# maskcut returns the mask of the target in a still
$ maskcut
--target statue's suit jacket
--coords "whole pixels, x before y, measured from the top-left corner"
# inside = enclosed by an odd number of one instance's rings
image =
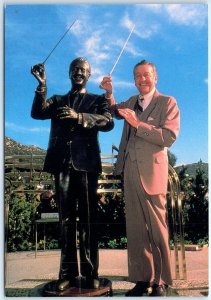
[[[51,126],[48,147],[43,170],[55,174],[59,172],[62,168],[68,153],[72,164],[75,170],[89,172],[94,172],[101,173],[101,168],[100,149],[98,139],[98,131],[110,131],[114,125],[109,109],[107,101],[104,95],[97,95],[89,93],[84,94],[84,95],[78,106],[76,111],[82,114],[82,120],[81,124],[74,120],[61,120],[57,118],[58,108],[68,105],[68,101],[69,93],[65,95],[54,95],[46,101],[46,92],[37,92],[36,90],[31,112],[31,116],[35,119],[39,119],[43,120],[47,119],[51,119]]]
[[[125,121],[116,164],[115,173],[116,175],[122,173],[124,168],[124,163],[127,156],[129,154],[132,161],[136,160],[140,176],[141,182],[145,190],[149,195],[164,194],[167,192],[168,176],[168,161],[167,148],[171,146],[176,139],[179,132],[180,124],[180,113],[176,101],[173,97],[160,94],[157,90],[156,90],[149,105],[140,115],[140,125],[137,130],[133,128]],[[127,101],[117,104],[117,108],[128,108],[135,110],[136,104],[137,106],[138,95],[130,97]],[[134,136],[134,143],[132,148],[128,146],[131,134]],[[117,112],[115,117],[118,117]]]

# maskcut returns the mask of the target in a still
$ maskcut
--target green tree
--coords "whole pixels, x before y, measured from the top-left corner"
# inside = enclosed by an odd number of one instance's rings
[[[186,239],[194,243],[199,243],[204,242],[204,243],[208,241],[208,201],[207,197],[208,193],[208,178],[203,169],[202,162],[200,161],[196,170],[195,176],[190,176],[187,172],[187,168],[185,167],[182,168],[178,175],[179,175],[181,185],[181,189],[184,195],[183,204],[183,213],[185,226],[184,230]]]
[[[175,166],[177,159],[175,155],[168,150],[168,155],[169,163],[173,168]]]

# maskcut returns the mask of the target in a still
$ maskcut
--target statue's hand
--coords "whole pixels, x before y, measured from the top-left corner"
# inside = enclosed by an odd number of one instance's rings
[[[77,120],[78,118],[78,114],[75,110],[71,108],[66,105],[67,106],[61,107],[60,106],[57,110],[58,114],[57,112],[57,117],[60,119],[68,119]]]
[[[46,85],[46,78],[45,65],[43,64],[37,64],[31,67],[31,73],[38,81],[40,85]]]

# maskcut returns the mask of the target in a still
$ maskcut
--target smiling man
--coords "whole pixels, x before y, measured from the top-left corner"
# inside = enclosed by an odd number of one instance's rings
[[[51,119],[51,128],[48,148],[44,165],[44,171],[54,174],[55,178],[56,197],[59,210],[59,215],[61,227],[61,257],[59,277],[56,287],[58,292],[62,292],[76,285],[76,280],[79,274],[79,265],[80,264],[80,272],[84,279],[86,288],[99,288],[98,269],[97,223],[97,187],[98,177],[101,170],[100,150],[98,140],[98,131],[110,131],[114,125],[105,95],[97,95],[88,93],[86,89],[86,85],[91,73],[91,68],[88,62],[82,58],[77,58],[71,62],[69,70],[69,75],[72,85],[71,90],[65,95],[54,95],[46,101],[46,76],[44,65],[39,64],[32,67],[31,72],[38,81],[39,84],[35,92],[35,96],[31,112],[31,116],[36,119]],[[77,257],[77,231],[79,234],[80,258],[80,263],[79,263]]]
[[[157,72],[154,64],[144,60],[135,65],[133,72],[134,76],[135,85],[139,91],[139,95],[134,95],[124,102],[116,104],[111,92],[108,100],[111,110],[116,118],[124,118],[125,120],[115,171],[116,175],[123,174],[124,178],[124,196],[126,207],[126,221],[128,248],[128,258],[129,280],[136,283],[135,287],[126,293],[126,296],[142,296],[146,295],[157,296],[166,296],[167,292],[167,287],[172,284],[168,229],[166,217],[166,197],[168,178],[168,163],[167,148],[171,146],[175,141],[178,135],[180,126],[180,113],[175,99],[171,96],[164,95],[158,92],[156,88],[157,78]],[[106,88],[111,82],[111,77],[104,77],[100,87]]]

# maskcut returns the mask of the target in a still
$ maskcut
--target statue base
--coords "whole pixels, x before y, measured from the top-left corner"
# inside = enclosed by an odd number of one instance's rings
[[[56,290],[56,285],[57,281],[55,280],[48,283],[42,288],[42,296],[55,297],[62,297],[60,296],[67,297],[111,297],[112,295],[112,285],[111,281],[105,278],[99,278],[100,282],[100,285],[98,289],[90,289],[83,287],[83,281],[80,277],[76,282],[76,286],[72,287],[69,288],[64,291],[60,291]]]

